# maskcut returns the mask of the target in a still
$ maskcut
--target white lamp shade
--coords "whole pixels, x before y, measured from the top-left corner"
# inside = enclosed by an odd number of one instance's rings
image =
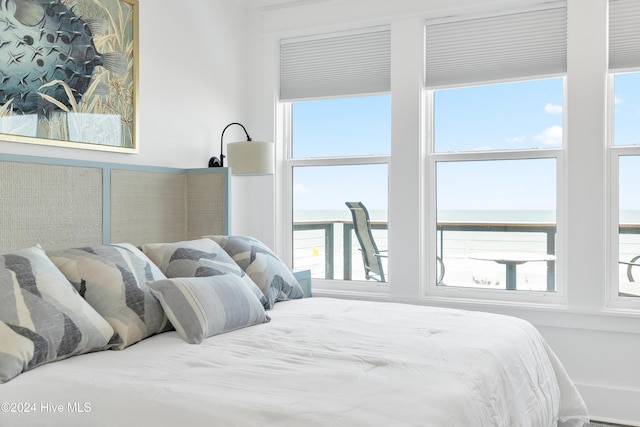
[[[269,175],[274,174],[274,144],[271,142],[255,141],[245,141],[241,142],[236,142],[227,144],[227,155],[228,165],[231,169],[233,175]]]

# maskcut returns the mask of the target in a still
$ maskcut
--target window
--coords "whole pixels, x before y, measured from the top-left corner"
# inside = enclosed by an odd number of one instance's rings
[[[617,276],[612,283],[618,283],[618,289],[613,291],[615,295],[625,298],[636,298],[640,297],[640,224],[640,203],[637,190],[637,184],[640,179],[640,72],[612,74],[614,99],[612,155],[614,161],[612,165],[612,174],[617,172],[618,192],[617,210],[618,228],[617,258],[618,262]]]
[[[557,172],[562,146],[563,78],[556,78],[474,87],[440,90],[434,92],[434,153],[430,156],[435,170],[436,192],[436,253],[445,265],[445,276],[436,285],[440,287],[462,287],[495,290],[556,291],[555,266],[556,254]]]
[[[357,238],[353,231],[351,214],[345,202],[362,202],[367,209],[372,223],[374,240],[380,251],[385,251],[387,247],[387,216],[388,157],[390,150],[390,95],[299,102],[291,104],[291,148],[292,156],[288,163],[291,167],[291,190],[293,210],[293,268],[311,269],[313,278],[343,280],[365,280],[364,266]],[[383,268],[388,274],[388,262],[383,258]]]
[[[287,155],[285,161],[288,179],[288,197],[291,208],[291,251],[293,268],[311,270],[314,279],[365,281],[369,275],[365,273],[366,258],[361,255],[359,241],[355,233],[351,213],[345,202],[362,202],[369,213],[374,241],[380,253],[387,248],[388,166],[391,145],[390,58],[390,30],[384,26],[360,30],[283,40],[280,47],[280,97],[285,113]],[[385,282],[389,280],[388,258],[384,257]],[[346,282],[330,282],[342,286]],[[316,288],[321,282],[315,281]]]
[[[390,96],[364,96],[360,97],[296,102],[292,104],[292,157],[297,158],[390,155]]]
[[[612,184],[611,215],[614,226],[611,233],[612,249],[612,283],[610,295],[614,305],[626,306],[627,301],[631,302],[640,300],[640,265],[640,238],[640,204],[638,200],[637,184],[640,177],[640,48],[640,2],[628,0],[609,0],[609,62],[611,102],[611,139],[610,143]]]
[[[506,151],[562,147],[563,129],[563,79],[557,78],[468,87],[435,91],[434,112],[435,152]]]
[[[614,137],[613,144],[616,146],[640,145],[640,71],[633,73],[622,73],[613,75],[614,89]]]
[[[502,292],[500,298],[518,298],[518,294],[561,295],[562,285],[557,281],[556,267],[560,262],[562,240],[558,231],[559,207],[557,203],[563,164],[564,78],[567,68],[567,12],[565,2],[549,2],[536,8],[493,16],[473,16],[427,21],[425,28],[425,55],[427,114],[428,169],[429,209],[429,255],[430,277],[427,293],[439,296],[453,289],[459,297],[461,290],[482,298],[490,291]],[[444,266],[445,275],[441,277],[437,266]]]
[[[623,156],[619,157],[619,244],[618,249],[619,261],[618,281],[619,285],[618,296],[640,298],[640,202],[637,196],[637,184],[640,177],[640,153],[639,155]]]

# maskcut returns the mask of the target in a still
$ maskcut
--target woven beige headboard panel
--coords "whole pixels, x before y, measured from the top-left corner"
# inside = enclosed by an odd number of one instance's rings
[[[176,169],[75,161],[0,154],[0,254],[20,249],[39,243],[47,250],[107,243],[126,242],[138,245],[147,242],[167,242],[197,238],[207,234],[229,234],[229,170],[225,168],[197,169]]]
[[[172,173],[150,172],[130,170],[113,170],[111,174],[111,242],[126,242],[138,245],[143,243],[160,242],[171,242],[186,239],[186,173]]]
[[[219,212],[227,210],[230,203],[228,192],[229,187],[228,182],[229,177],[222,174],[187,173],[187,239],[196,239],[203,235],[218,234],[229,234],[228,220]]]
[[[57,249],[75,245],[91,245],[100,244],[103,240],[103,224],[102,220],[103,204],[102,194],[103,170],[99,168],[41,164],[0,161],[0,253],[26,248],[38,243],[47,248]]]

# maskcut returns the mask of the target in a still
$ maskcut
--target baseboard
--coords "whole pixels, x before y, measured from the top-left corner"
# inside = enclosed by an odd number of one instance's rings
[[[587,405],[591,419],[614,424],[618,424],[627,426],[640,427],[640,394],[640,390],[623,389],[597,385],[576,383],[576,386],[581,394]]]

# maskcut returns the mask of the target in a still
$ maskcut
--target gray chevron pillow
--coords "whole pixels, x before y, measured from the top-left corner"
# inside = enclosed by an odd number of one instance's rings
[[[173,278],[149,283],[149,287],[161,302],[164,309],[179,334],[189,343],[198,344],[208,337],[253,325],[265,323],[270,320],[259,300],[240,277],[234,274],[227,274],[215,276],[192,278]]]
[[[267,308],[268,301],[256,284],[217,243],[210,239],[202,238],[202,239],[172,243],[154,243],[141,245],[141,249],[168,278],[183,277],[205,277],[226,274],[235,274],[243,279],[265,308]]]
[[[287,266],[263,243],[257,239],[247,236],[203,236],[213,240],[218,243],[258,286],[268,300],[267,308],[270,309],[278,301],[303,298],[304,294],[300,285]]]
[[[4,383],[22,372],[53,361],[63,359],[71,356],[109,348],[118,343],[113,329],[78,293],[69,282],[48,258],[40,247],[36,246],[28,249],[0,256],[0,383]]]
[[[119,336],[122,342],[117,348],[122,349],[152,335],[169,330],[171,326],[159,302],[147,286],[146,282],[167,278],[138,248],[130,244],[115,244],[91,247],[67,249],[47,252],[48,256],[80,293],[112,326]]]

